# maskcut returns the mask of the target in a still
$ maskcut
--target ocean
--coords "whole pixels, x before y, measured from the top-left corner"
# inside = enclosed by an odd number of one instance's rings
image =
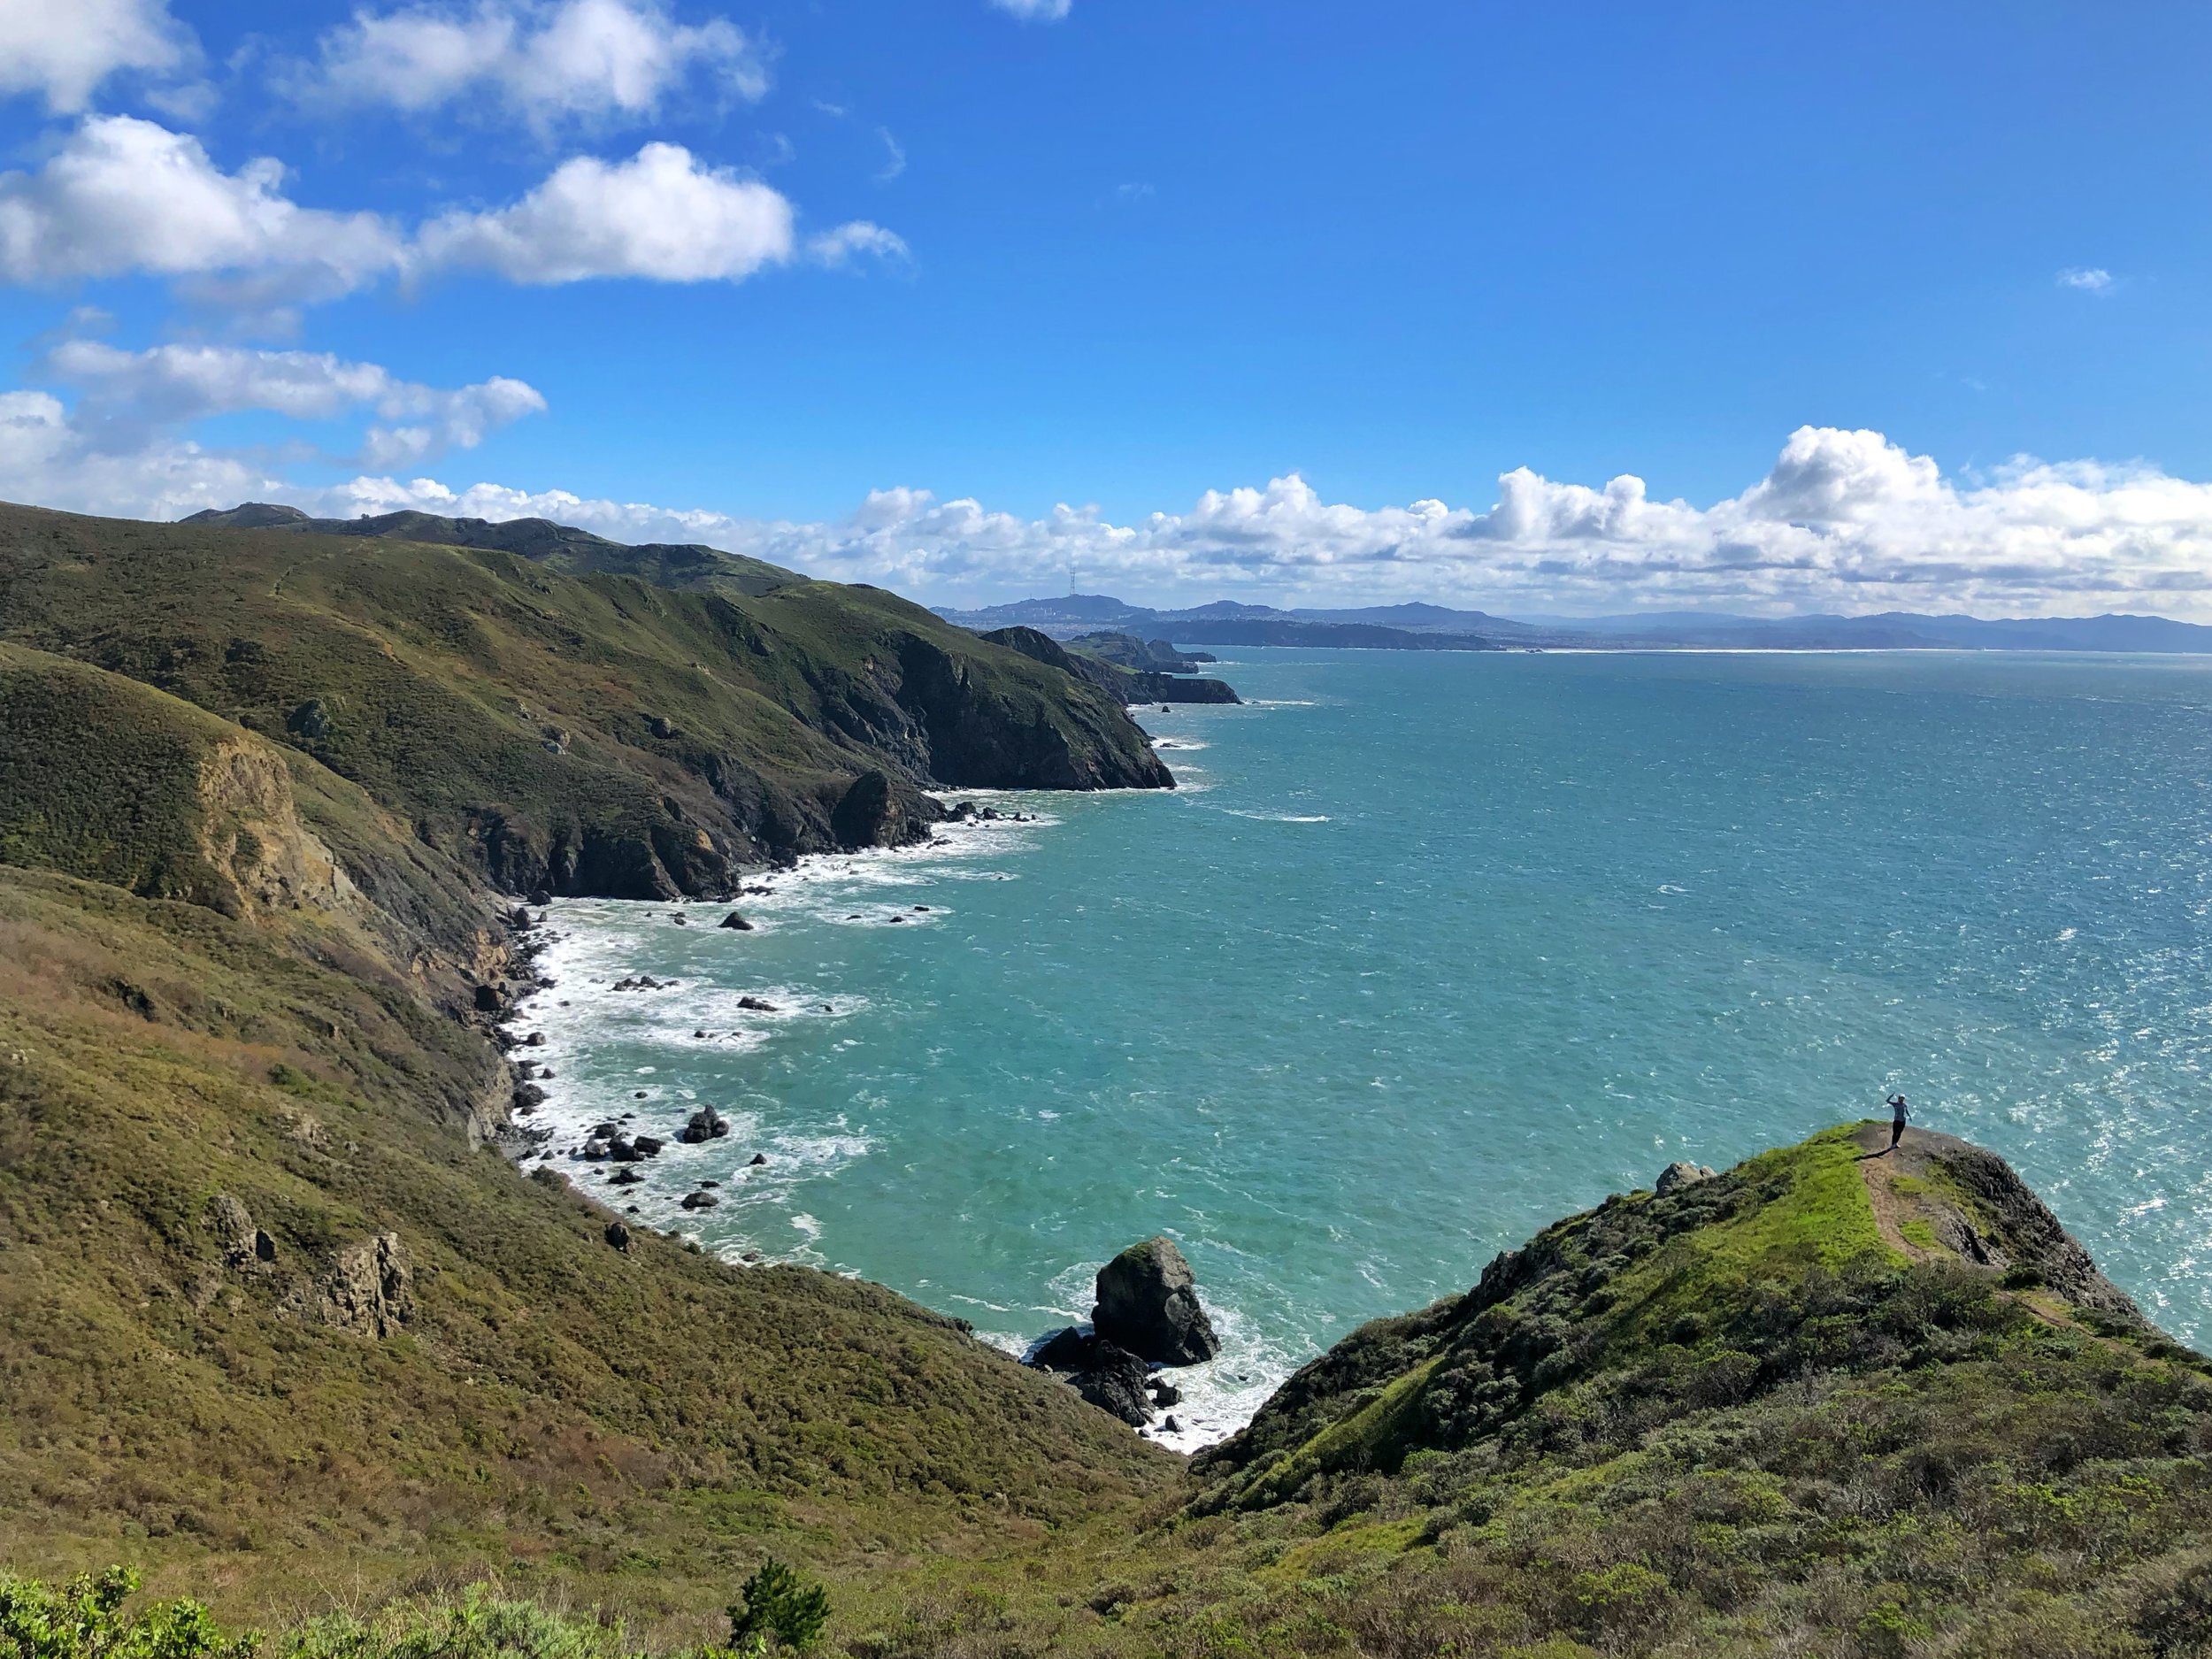
[[[1682,1158],[1718,1166],[1909,1095],[1916,1118],[2006,1155],[2151,1317],[2185,1341],[2212,1336],[2212,658],[1940,654],[1732,655],[1432,654],[1248,649],[1219,668],[1249,703],[1139,711],[1183,786],[1173,794],[950,795],[1030,818],[945,828],[933,848],[810,861],[738,902],[755,932],[718,929],[727,905],[560,901],[526,1028],[545,1032],[552,1160],[588,1189],[727,1256],[801,1261],[883,1281],[1010,1349],[1087,1312],[1091,1276],[1120,1247],[1163,1231],[1181,1243],[1225,1342],[1220,1360],[1180,1376],[1184,1447],[1235,1428],[1290,1371],[1363,1321],[1466,1288],[1496,1252]],[[623,1191],[566,1153],[602,1118],[669,1137],[703,1103],[731,1119],[727,1139],[668,1148]],[[711,1179],[718,1207],[686,1212],[677,1201]],[[673,989],[611,990],[642,973]]]

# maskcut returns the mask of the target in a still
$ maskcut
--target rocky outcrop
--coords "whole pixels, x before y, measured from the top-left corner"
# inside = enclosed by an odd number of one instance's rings
[[[1685,1187],[1699,1181],[1714,1179],[1716,1173],[1709,1166],[1701,1166],[1685,1161],[1675,1161],[1661,1171],[1655,1182],[1654,1190],[1656,1196],[1664,1197]]]
[[[928,735],[933,778],[953,787],[1089,789],[1173,787],[1173,778],[1113,697],[1103,697],[1078,675],[1075,694],[1029,704],[1026,714],[1003,698],[986,695],[963,661],[933,642],[914,636],[901,648],[902,701],[918,714]]]
[[[399,1236],[388,1233],[342,1248],[318,1286],[322,1317],[328,1325],[381,1340],[411,1321],[415,1311],[412,1268]]]
[[[1092,1321],[1100,1337],[1148,1361],[1172,1366],[1196,1364],[1215,1357],[1220,1342],[1196,1294],[1192,1270],[1173,1241],[1157,1236],[1123,1251],[1100,1271],[1096,1279],[1097,1303]]]
[[[902,780],[895,780],[880,769],[865,772],[847,788],[832,814],[832,832],[841,850],[902,847],[929,840],[931,824],[944,817],[944,808]]]
[[[208,1202],[207,1225],[218,1237],[225,1266],[235,1270],[248,1270],[274,1263],[277,1253],[273,1239],[256,1225],[245,1204],[229,1194],[218,1194]]]
[[[711,1106],[705,1106],[693,1112],[683,1128],[679,1132],[678,1139],[685,1144],[700,1144],[714,1139],[726,1138],[730,1133],[729,1122]]]
[[[1032,1366],[1054,1373],[1075,1388],[1084,1400],[1134,1427],[1145,1426],[1153,1414],[1148,1386],[1150,1367],[1143,1358],[1080,1327],[1068,1327],[1046,1339],[1025,1360]]]

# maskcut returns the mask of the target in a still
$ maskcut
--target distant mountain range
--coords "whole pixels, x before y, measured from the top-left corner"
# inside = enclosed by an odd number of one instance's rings
[[[1292,646],[1426,650],[1707,649],[1889,649],[2212,653],[2212,627],[2155,617],[2130,615],[1991,620],[1964,616],[1892,612],[1853,617],[1821,615],[1772,618],[1699,611],[1655,612],[1593,618],[1534,617],[1518,619],[1419,603],[1357,609],[1284,609],[1224,601],[1181,610],[1155,610],[1099,594],[1032,599],[973,611],[939,608],[939,616],[978,631],[1022,626],[1060,639],[1104,628],[1190,645]]]

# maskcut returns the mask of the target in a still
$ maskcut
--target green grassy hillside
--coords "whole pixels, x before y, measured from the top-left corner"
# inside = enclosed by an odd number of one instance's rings
[[[878,1288],[798,1269],[738,1270],[643,1232],[615,1248],[605,1213],[551,1177],[526,1178],[482,1143],[510,1083],[481,1032],[435,1007],[416,964],[381,952],[377,932],[280,893],[240,914],[48,870],[0,866],[0,1561],[47,1571],[128,1558],[165,1586],[215,1584],[226,1606],[302,1606],[334,1586],[383,1587],[493,1565],[528,1581],[603,1586],[650,1612],[716,1604],[767,1549],[828,1564],[953,1551],[1079,1518],[1097,1502],[1157,1492],[1173,1461],[943,1320]],[[138,712],[155,798],[175,798],[212,744],[257,743],[142,688],[122,687],[106,712]],[[204,841],[61,834],[44,851],[87,846],[100,867],[165,889]],[[95,672],[65,663],[50,675],[72,691]]]
[[[871,830],[896,841],[923,834],[933,810],[915,786],[1079,787],[1159,787],[1172,781],[1125,711],[1096,688],[959,630],[879,589],[795,580],[758,596],[670,590],[630,575],[567,576],[512,552],[261,529],[148,525],[0,508],[0,639],[90,664],[157,687],[319,762],[505,889],[644,897],[719,892],[747,865],[838,844],[836,806],[870,772],[890,779],[896,809]]]
[[[972,1553],[1158,1495],[1176,1463],[946,1320],[876,1287],[803,1270],[734,1268],[615,1218],[552,1176],[524,1177],[493,1148],[514,1082],[470,991],[517,968],[491,879],[527,875],[512,848],[577,825],[586,881],[595,843],[703,881],[719,872],[657,840],[672,824],[701,829],[731,861],[799,844],[857,779],[910,762],[942,771],[967,730],[1101,767],[1149,759],[1118,710],[1014,659],[945,655],[888,595],[796,584],[763,618],[622,577],[550,577],[510,554],[18,515],[6,518],[0,632],[63,649],[0,643],[0,1562],[53,1573],[127,1558],[159,1589],[190,1585],[257,1616],[495,1568],[520,1582],[618,1597],[642,1620],[719,1607],[771,1551],[833,1572]],[[743,766],[795,828],[787,841],[738,842]],[[860,714],[853,669],[905,726],[858,739],[828,717]],[[957,683],[936,703],[914,691],[938,670]]]
[[[554,1175],[522,1176],[494,1149],[513,1080],[471,993],[516,968],[495,882],[624,892],[720,881],[744,859],[818,843],[856,788],[895,833],[918,777],[1030,767],[1082,787],[1149,759],[1117,709],[1056,668],[926,625],[890,596],[795,580],[738,601],[613,575],[562,576],[511,551],[229,527],[188,531],[14,512],[0,526],[0,1567],[47,1578],[126,1563],[159,1595],[193,1593],[297,1659],[614,1659],[682,1649],[720,1659],[740,1586],[775,1557],[826,1585],[826,1652],[852,1655],[1352,1655],[2212,1659],[2212,1365],[2158,1333],[1996,1157],[1940,1135],[1844,1127],[1670,1190],[1616,1195],[1497,1259],[1468,1294],[1359,1330],[1294,1376],[1244,1432],[1187,1466],[943,1318],[874,1286],[795,1268],[734,1268],[615,1218]],[[226,1659],[238,1652],[188,1610],[115,1624],[120,1578],[60,1598],[0,1581],[0,1655],[13,1659]]]

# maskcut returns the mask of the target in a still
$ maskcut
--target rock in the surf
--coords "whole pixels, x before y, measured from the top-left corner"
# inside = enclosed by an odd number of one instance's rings
[[[708,1106],[692,1113],[685,1126],[679,1133],[678,1139],[686,1144],[700,1144],[711,1139],[726,1136],[729,1132],[728,1123],[713,1107]]]
[[[736,931],[753,931],[753,925],[736,910],[732,910],[718,925],[720,928]]]
[[[1173,1241],[1157,1236],[1124,1250],[1099,1271],[1096,1281],[1097,1303],[1092,1322],[1102,1338],[1147,1360],[1167,1365],[1189,1365],[1210,1360],[1219,1352],[1219,1340],[1196,1294],[1192,1270]]]

